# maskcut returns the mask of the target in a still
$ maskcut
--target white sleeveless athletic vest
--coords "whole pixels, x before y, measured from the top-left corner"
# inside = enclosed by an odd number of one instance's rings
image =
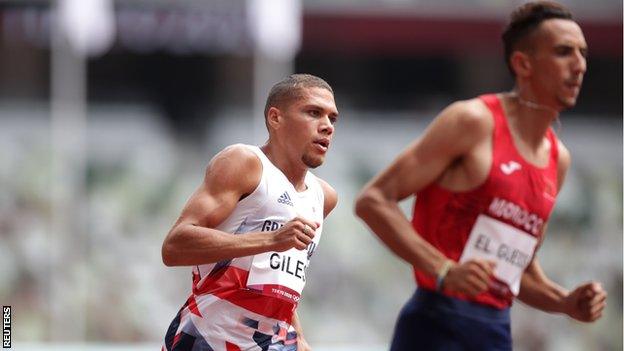
[[[281,171],[273,165],[259,147],[247,145],[242,145],[255,153],[262,163],[262,176],[256,189],[238,203],[229,217],[215,229],[244,236],[248,232],[274,231],[298,215],[319,224],[312,243],[304,250],[291,249],[283,252],[269,252],[193,267],[193,292],[172,323],[168,331],[164,349],[170,349],[182,335],[198,334],[214,349],[219,349],[224,340],[243,349],[244,343],[257,343],[257,334],[272,335],[271,339],[283,340],[297,338],[290,325],[293,313],[297,305],[306,280],[306,272],[310,259],[319,243],[322,231],[324,207],[324,194],[318,179],[309,171],[305,177],[306,191],[298,192]]]
[[[311,172],[307,172],[305,179],[307,190],[298,192],[281,171],[273,165],[259,147],[244,145],[256,154],[262,163],[263,169],[261,179],[256,189],[248,196],[240,201],[230,216],[215,229],[239,235],[250,232],[273,231],[292,219],[299,216],[320,224],[311,243],[306,251],[301,251],[294,248],[282,253],[273,252],[233,259],[229,262],[221,262],[197,267],[200,278],[208,276],[222,268],[226,264],[249,272],[248,281],[246,287],[261,292],[265,295],[276,297],[296,303],[305,284],[305,274],[309,261],[320,239],[322,233],[324,193],[317,179]],[[201,279],[198,286],[202,286]]]

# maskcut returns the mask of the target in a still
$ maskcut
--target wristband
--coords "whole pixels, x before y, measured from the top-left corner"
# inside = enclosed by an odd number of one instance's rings
[[[446,260],[439,270],[438,270],[436,278],[436,291],[441,291],[443,286],[444,280],[450,268],[451,268],[453,264],[451,260]]]

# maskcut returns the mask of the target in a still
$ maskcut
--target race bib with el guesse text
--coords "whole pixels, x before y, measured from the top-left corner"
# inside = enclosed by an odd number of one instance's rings
[[[524,271],[531,261],[538,242],[537,238],[521,230],[486,215],[481,214],[477,219],[470,234],[469,238],[465,246],[459,262],[462,263],[472,259],[488,259],[496,262],[496,267],[494,273],[495,278],[506,284],[510,290],[514,295],[518,295],[519,291],[521,278]]]

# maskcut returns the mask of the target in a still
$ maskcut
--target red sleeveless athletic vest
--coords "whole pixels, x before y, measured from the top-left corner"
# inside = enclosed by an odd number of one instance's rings
[[[426,240],[452,260],[459,261],[475,223],[479,217],[516,228],[534,237],[539,241],[543,233],[543,226],[547,221],[553,208],[557,192],[558,147],[557,138],[550,127],[546,133],[551,145],[548,165],[544,168],[537,167],[525,161],[515,147],[502,106],[497,96],[492,94],[480,96],[492,114],[494,120],[492,164],[486,182],[474,189],[463,192],[453,192],[445,189],[434,183],[417,193],[412,223],[415,230]],[[513,295],[509,287],[497,280],[497,287],[471,298],[461,294],[444,291],[446,295],[499,308],[511,306]],[[419,287],[435,291],[435,278],[415,268],[415,277]]]

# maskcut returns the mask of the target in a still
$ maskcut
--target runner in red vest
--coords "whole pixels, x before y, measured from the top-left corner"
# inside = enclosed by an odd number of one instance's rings
[[[485,95],[450,105],[435,119],[422,136],[406,149],[393,163],[366,186],[357,200],[356,212],[391,250],[414,266],[418,289],[402,310],[395,329],[391,350],[508,350],[512,348],[509,308],[515,296],[527,304],[546,312],[563,313],[577,320],[589,322],[599,319],[605,306],[606,294],[599,283],[589,282],[569,291],[549,280],[542,270],[535,254],[543,239],[547,222],[570,164],[570,154],[550,127],[561,111],[575,105],[586,68],[587,45],[580,27],[565,7],[552,2],[539,1],[523,5],[512,13],[510,22],[503,35],[506,62],[515,78],[515,87],[511,92]],[[412,223],[401,212],[398,202],[413,194],[417,194]]]

